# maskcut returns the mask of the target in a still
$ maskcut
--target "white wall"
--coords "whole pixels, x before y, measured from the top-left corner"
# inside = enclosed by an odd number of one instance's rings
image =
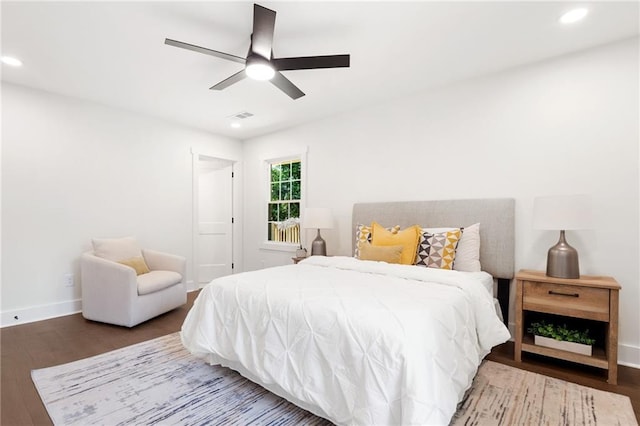
[[[350,218],[353,202],[376,201],[510,197],[516,199],[516,268],[544,269],[547,249],[558,240],[558,233],[532,230],[531,215],[534,196],[588,193],[594,200],[595,227],[589,231],[568,231],[567,239],[579,251],[582,274],[613,275],[622,286],[620,314],[620,362],[640,366],[639,182],[638,38],[438,89],[247,141],[244,146],[245,178],[245,210],[244,257],[246,270],[291,262],[289,253],[261,251],[264,197],[254,192],[264,186],[261,161],[276,154],[308,148],[307,206],[332,207],[337,220],[337,229],[322,232],[327,241],[329,254],[348,255],[351,251]]]
[[[241,160],[241,142],[89,102],[4,83],[2,89],[2,324],[23,322],[68,313],[79,308],[78,300],[80,296],[79,255],[90,248],[91,238],[135,235],[141,246],[183,255],[188,258],[188,280],[192,279],[192,149],[231,160]],[[63,276],[67,273],[75,274],[76,287],[64,287]]]

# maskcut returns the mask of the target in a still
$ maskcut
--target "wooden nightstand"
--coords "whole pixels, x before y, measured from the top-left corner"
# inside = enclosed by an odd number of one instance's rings
[[[583,364],[608,370],[608,383],[617,384],[618,309],[620,285],[612,277],[598,276],[582,276],[578,279],[567,279],[548,277],[543,271],[521,270],[516,275],[516,309],[515,361],[520,362],[523,351]],[[595,345],[591,356],[535,345],[532,336],[524,333],[527,326],[524,319],[528,313],[542,313],[596,321],[603,324],[605,340],[603,345]]]

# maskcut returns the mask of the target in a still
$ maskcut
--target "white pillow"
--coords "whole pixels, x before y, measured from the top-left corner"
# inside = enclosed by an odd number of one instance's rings
[[[94,255],[106,259],[116,262],[137,257],[141,257],[142,253],[134,237],[125,237],[124,238],[106,239],[93,239],[92,242]]]
[[[468,272],[477,272],[481,271],[480,257],[480,237],[479,230],[480,224],[477,223],[464,228],[456,249],[455,258],[453,266],[453,270]],[[448,228],[422,228],[422,230],[432,233],[439,233],[453,230],[458,228],[446,227]]]

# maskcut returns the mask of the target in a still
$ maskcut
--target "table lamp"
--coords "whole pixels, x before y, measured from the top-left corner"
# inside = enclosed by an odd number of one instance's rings
[[[330,209],[326,208],[305,208],[302,224],[303,228],[312,229],[317,229],[317,235],[312,243],[311,250],[311,255],[319,255],[326,256],[326,242],[321,236],[320,229],[329,229],[333,228],[333,220]]]
[[[567,196],[552,196],[538,197],[534,199],[533,218],[534,229],[547,230],[560,230],[559,242],[548,250],[546,275],[551,277],[575,279],[580,278],[578,255],[577,250],[568,244],[565,238],[565,230],[572,230],[589,229],[591,225],[591,205],[590,198],[586,195],[571,195]]]

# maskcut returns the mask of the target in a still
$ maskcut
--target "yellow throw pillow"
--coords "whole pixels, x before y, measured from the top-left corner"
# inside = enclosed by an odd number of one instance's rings
[[[380,261],[388,263],[401,263],[401,258],[403,247],[402,245],[394,246],[374,246],[367,242],[360,245],[360,259],[363,260]]]
[[[418,242],[419,242],[421,227],[416,225],[406,228],[395,233],[387,230],[382,226],[376,222],[372,222],[372,246],[394,246],[401,245],[403,248],[401,258],[401,264],[413,265],[416,255]]]
[[[356,229],[356,244],[354,253],[354,257],[360,258],[360,253],[359,253],[361,245],[367,243],[371,243],[371,226],[367,225],[359,224]],[[400,225],[394,226],[386,229],[393,233],[397,233],[400,229]]]
[[[137,275],[140,275],[151,272],[150,271],[143,257],[134,257],[119,261],[118,263],[128,266],[134,269]]]

